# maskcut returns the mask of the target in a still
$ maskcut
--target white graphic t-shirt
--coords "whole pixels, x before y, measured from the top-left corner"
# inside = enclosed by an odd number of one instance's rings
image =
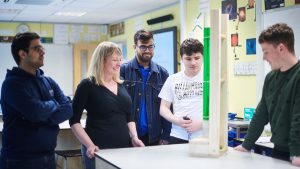
[[[187,77],[183,71],[179,72],[168,77],[159,94],[160,98],[173,103],[173,114],[176,116],[181,118],[187,115],[190,119],[199,121],[203,119],[203,73],[202,68],[198,75],[191,77]],[[203,132],[202,130],[198,131],[192,133],[187,133],[187,131],[181,127],[172,123],[171,136],[185,140],[188,140],[190,134],[190,139],[202,136]]]

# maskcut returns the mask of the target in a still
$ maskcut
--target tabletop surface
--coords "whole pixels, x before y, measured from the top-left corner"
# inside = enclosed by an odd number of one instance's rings
[[[228,120],[228,126],[231,127],[248,127],[250,123],[250,121],[242,120]]]
[[[195,168],[224,169],[253,169],[253,167],[256,167],[264,169],[288,169],[297,168],[299,167],[292,166],[289,162],[275,159],[270,157],[264,156],[258,154],[247,152],[240,152],[236,151],[229,147],[227,152],[226,152],[219,157],[191,157],[188,152],[189,148],[188,144],[178,144],[176,145],[153,146],[147,147],[126,148],[118,149],[111,149],[101,150],[96,153],[96,160],[108,161],[118,167],[124,169],[160,169],[164,169],[168,168],[173,169],[191,169]]]

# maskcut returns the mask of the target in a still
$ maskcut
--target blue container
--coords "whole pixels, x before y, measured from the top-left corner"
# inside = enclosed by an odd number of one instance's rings
[[[235,113],[229,112],[228,115],[228,120],[234,120],[237,114]]]

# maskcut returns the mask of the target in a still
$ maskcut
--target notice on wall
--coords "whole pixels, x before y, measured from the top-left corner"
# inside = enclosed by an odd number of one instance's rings
[[[102,25],[101,28],[101,32],[103,35],[107,35],[108,33],[108,25]]]
[[[53,40],[55,44],[68,44],[68,25],[64,24],[55,24],[54,27],[54,37],[53,37],[54,39]]]
[[[80,42],[81,38],[80,40],[80,36],[83,31],[83,25],[71,25],[71,30],[69,40],[70,43],[76,43]]]
[[[88,32],[91,33],[99,34],[100,32],[100,25],[89,25],[88,28]]]
[[[100,41],[100,26],[98,25],[89,25],[88,28],[89,40],[90,42],[95,41]]]

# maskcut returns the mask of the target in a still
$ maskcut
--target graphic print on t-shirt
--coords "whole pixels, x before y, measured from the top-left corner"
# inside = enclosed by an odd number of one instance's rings
[[[179,100],[195,97],[193,96],[202,96],[203,94],[203,87],[202,82],[192,82],[186,81],[188,82],[184,82],[176,83],[175,86],[175,97]]]

